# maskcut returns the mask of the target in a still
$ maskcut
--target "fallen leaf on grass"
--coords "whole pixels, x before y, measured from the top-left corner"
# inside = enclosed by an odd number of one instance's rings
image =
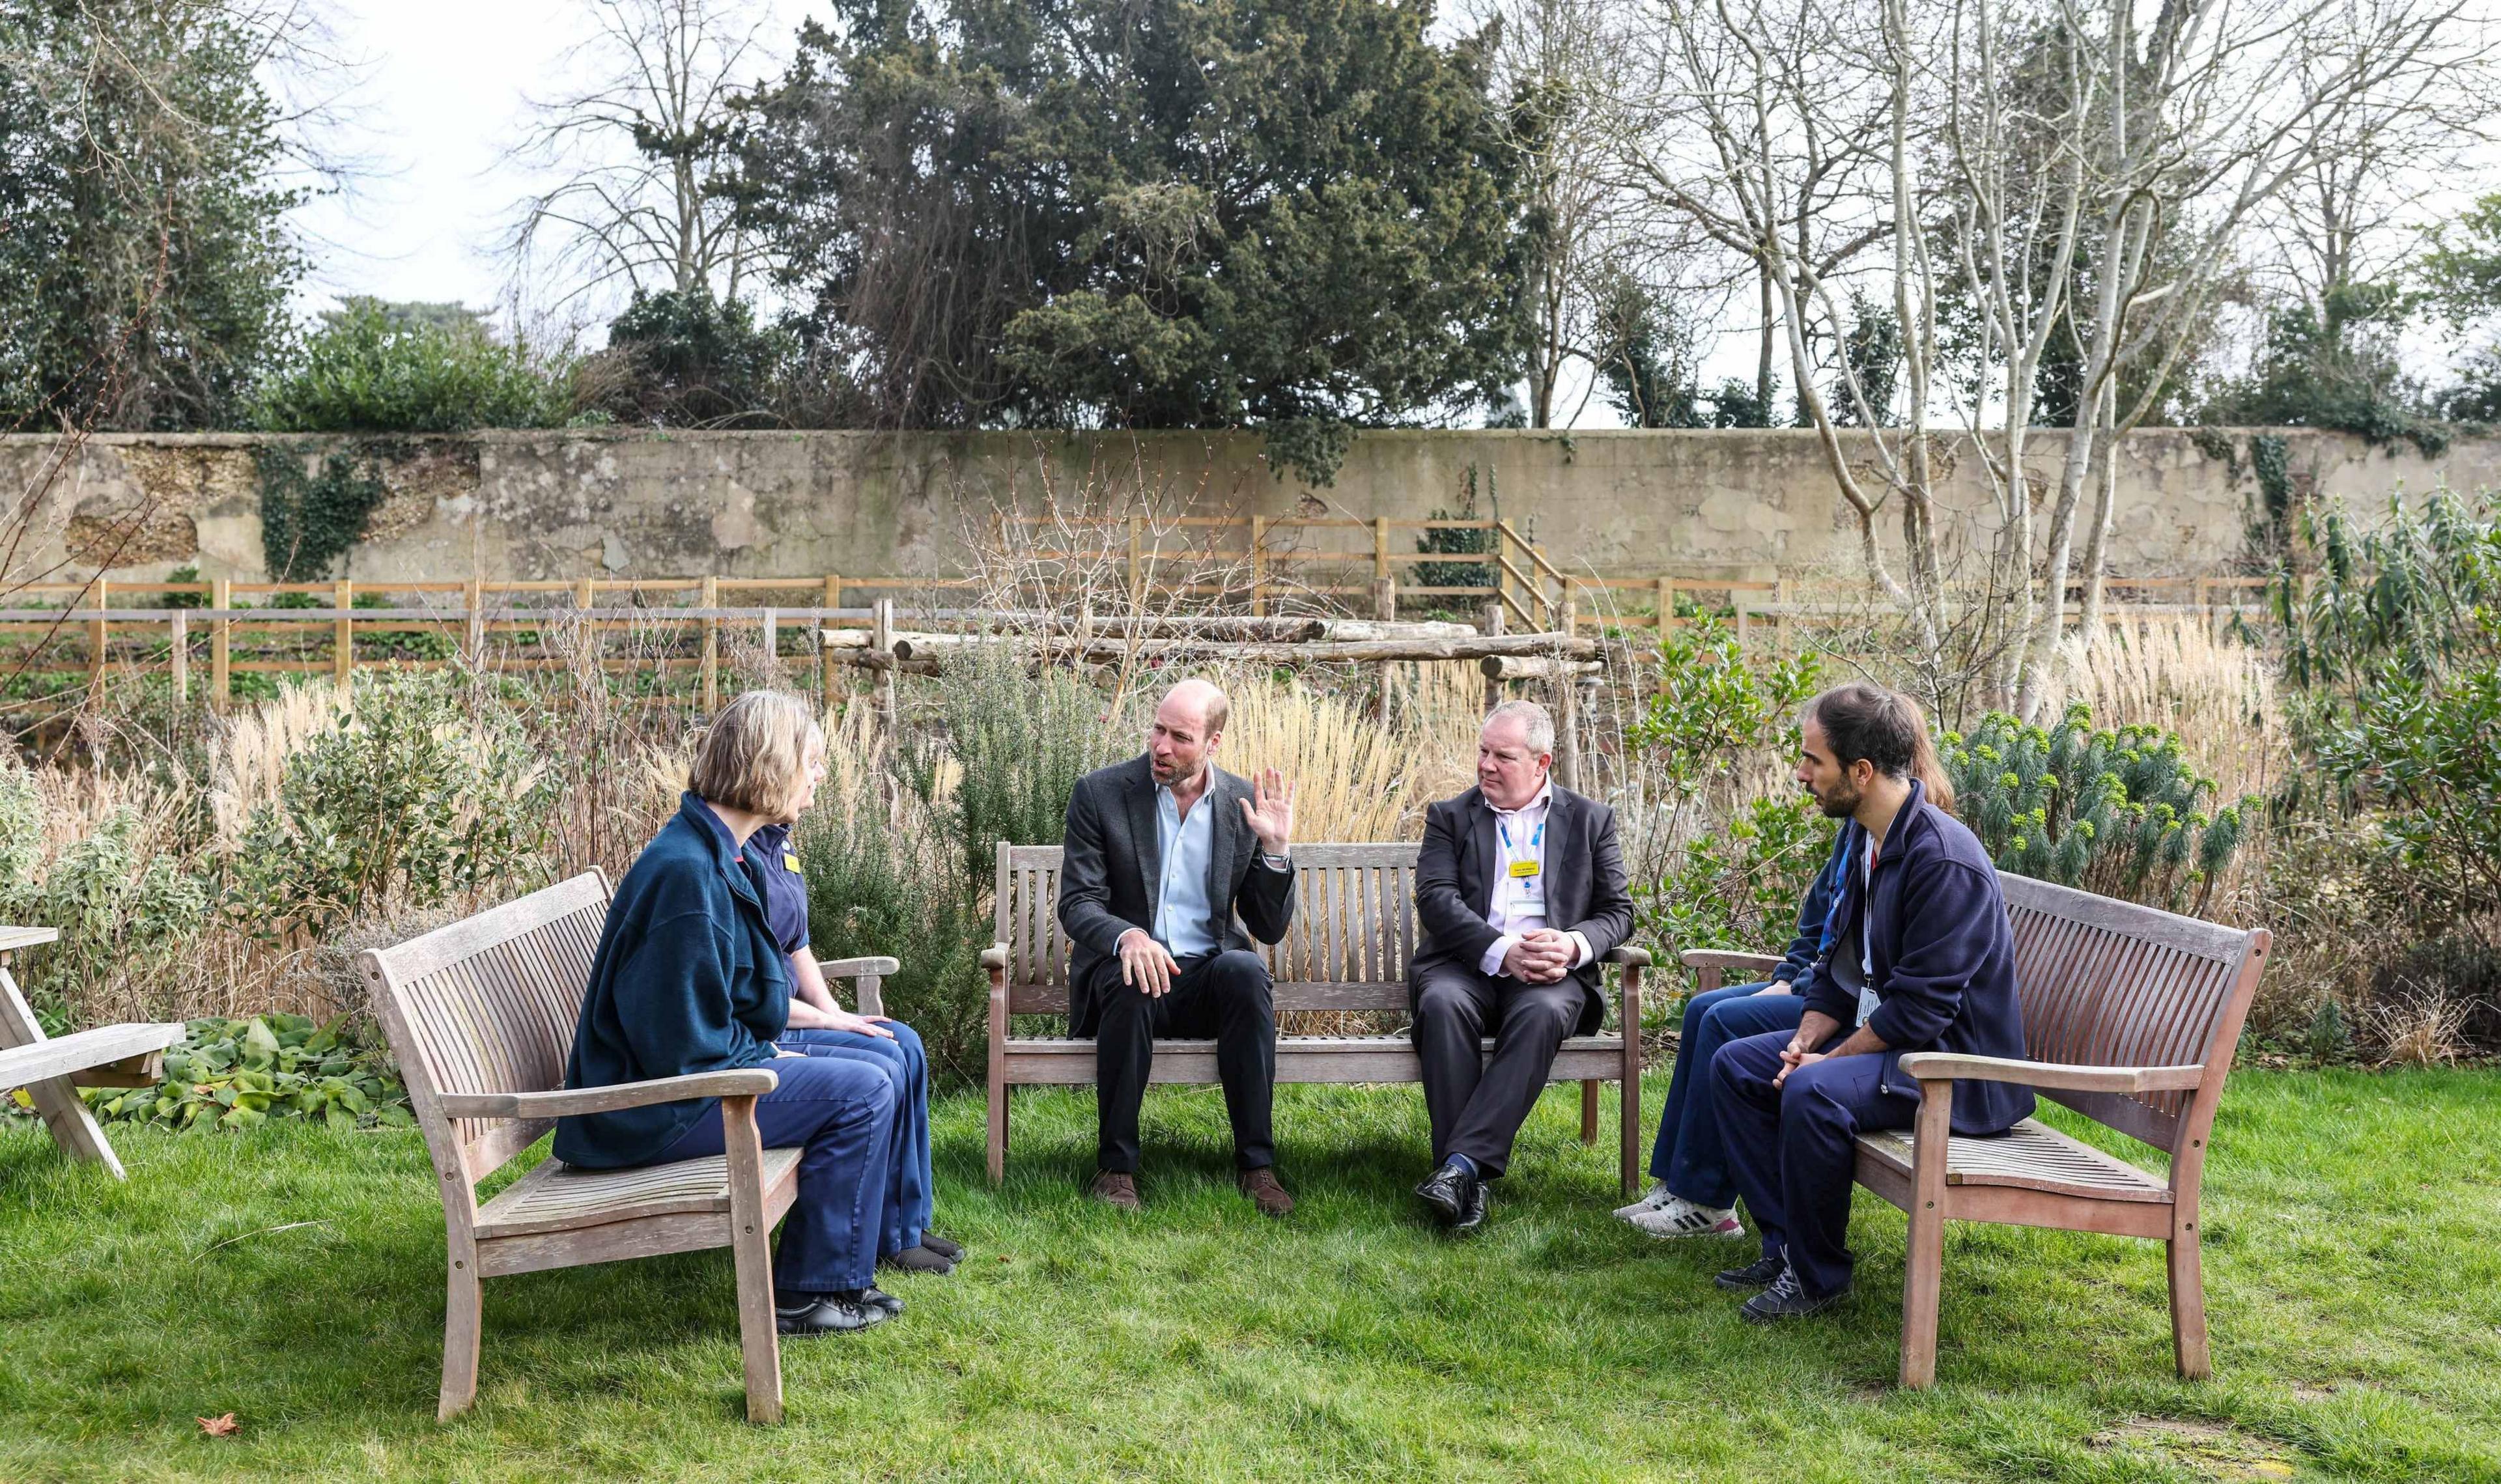
[[[230,1436],[240,1432],[240,1425],[232,1411],[215,1418],[199,1417],[195,1419],[203,1434],[215,1437]]]

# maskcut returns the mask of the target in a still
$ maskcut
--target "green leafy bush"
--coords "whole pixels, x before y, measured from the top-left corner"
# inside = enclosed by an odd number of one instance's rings
[[[684,294],[672,290],[651,294],[639,293],[610,326],[610,347],[592,360],[591,375],[599,382],[597,406],[618,421],[648,425],[716,428],[759,428],[784,425],[776,408],[784,367],[798,352],[788,333],[756,324],[750,307],[741,300],[717,301],[707,290]]]
[[[542,851],[552,810],[551,778],[517,727],[501,709],[482,708],[473,718],[459,706],[455,676],[418,676],[360,678],[351,710],[290,760],[277,802],[255,809],[233,860],[225,908],[253,935],[278,942],[321,939],[387,899],[420,907],[491,886],[517,884]]]
[[[1990,712],[1968,734],[1946,733],[1939,752],[1959,798],[1956,811],[1979,837],[2000,870],[2171,908],[2200,910],[2242,839],[2246,810],[2259,807],[2255,799],[2208,810],[2215,784],[2189,768],[2178,738],[2151,726],[2094,730],[2088,707],[2077,704],[2051,728],[2028,725],[2005,713]]]
[[[560,427],[574,412],[572,368],[566,357],[546,355],[526,344],[498,342],[472,313],[422,313],[359,296],[329,313],[291,364],[265,382],[255,412],[256,426],[272,432],[447,433],[481,428]]]
[[[243,1019],[201,1019],[187,1022],[184,1040],[165,1053],[163,1080],[151,1087],[133,1089],[86,1089],[83,1095],[97,1114],[116,1121],[159,1123],[177,1129],[244,1129],[280,1116],[319,1117],[337,1131],[365,1126],[405,1127],[413,1125],[404,1088],[380,1055],[343,1040],[338,1023],[319,1027],[306,1015],[273,1014]]]

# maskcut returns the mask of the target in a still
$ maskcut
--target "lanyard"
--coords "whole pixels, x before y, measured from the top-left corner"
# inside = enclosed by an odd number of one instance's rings
[[[1542,849],[1542,840],[1547,821],[1540,819],[1533,834],[1530,848],[1534,850]],[[1507,824],[1498,819],[1497,824],[1505,849],[1510,850],[1513,846]]]

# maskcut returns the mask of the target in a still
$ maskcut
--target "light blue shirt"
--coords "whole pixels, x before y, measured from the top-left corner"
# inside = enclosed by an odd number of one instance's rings
[[[1217,792],[1212,782],[1184,818],[1171,788],[1157,787],[1157,830],[1163,878],[1158,888],[1153,936],[1178,960],[1215,954],[1218,946],[1209,887],[1213,854],[1213,815]]]

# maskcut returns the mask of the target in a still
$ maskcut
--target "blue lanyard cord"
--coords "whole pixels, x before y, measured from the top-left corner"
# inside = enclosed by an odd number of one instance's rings
[[[1532,836],[1531,849],[1541,849],[1546,821],[1541,818]],[[1506,850],[1513,848],[1512,842],[1507,824],[1498,819],[1497,824]]]
[[[1846,835],[1843,840],[1837,866],[1837,872],[1822,926],[1819,948],[1829,948],[1837,933],[1837,918],[1840,911],[1851,862]]]

